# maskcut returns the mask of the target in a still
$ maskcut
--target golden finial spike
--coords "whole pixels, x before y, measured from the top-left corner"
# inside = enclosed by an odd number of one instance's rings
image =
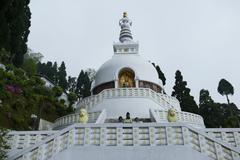
[[[123,17],[126,18],[127,16],[127,12],[123,12]]]

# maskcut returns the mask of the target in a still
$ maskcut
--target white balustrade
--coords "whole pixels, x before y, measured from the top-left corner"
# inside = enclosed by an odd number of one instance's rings
[[[92,146],[99,147],[103,146],[107,147],[122,146],[152,146],[177,145],[185,145],[215,160],[235,160],[240,158],[240,151],[231,146],[216,139],[210,136],[205,133],[183,124],[160,124],[154,123],[146,124],[142,123],[124,124],[120,123],[112,124],[88,124],[84,125],[76,124],[62,130],[47,138],[41,142],[31,147],[29,147],[16,154],[9,157],[8,160],[22,159],[26,160],[39,159],[49,159],[58,153],[69,148],[73,146]]]
[[[78,113],[73,113],[75,114],[70,114],[59,118],[55,120],[54,125],[53,123],[53,128],[55,128],[55,129],[60,127],[61,128],[65,126],[67,126],[75,123],[79,123],[80,121],[80,114]],[[88,113],[88,123],[95,123],[102,112],[105,112],[105,109],[104,111],[100,111]]]
[[[52,135],[57,132],[55,131],[21,131],[13,131],[8,134],[8,141],[10,148],[11,151],[14,151],[21,150],[28,147],[36,144],[37,143],[42,141],[51,135]]]
[[[199,115],[188,112],[184,112],[182,111],[180,112],[176,111],[177,118],[177,122],[187,123],[188,124],[198,128],[205,128],[204,122],[202,117]],[[151,110],[153,116],[156,121],[156,122],[160,123],[167,122],[168,111],[158,110]]]
[[[232,146],[240,149],[240,129],[238,128],[212,128],[210,129],[205,129],[204,131],[210,136],[227,143]]]
[[[168,108],[172,108],[172,107],[181,109],[180,108],[180,105],[178,100],[174,97],[169,96],[165,94],[159,93],[156,92],[151,89],[147,88],[115,88],[111,89],[106,89],[99,93],[100,94],[90,96],[83,99],[77,104],[77,109],[78,111],[80,107],[83,107],[87,109],[88,110],[93,107],[100,103],[105,99],[113,98],[130,97],[136,97],[149,98],[151,99],[160,105],[165,107]]]

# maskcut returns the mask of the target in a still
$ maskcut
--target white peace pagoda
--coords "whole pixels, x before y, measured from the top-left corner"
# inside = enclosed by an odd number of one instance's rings
[[[114,54],[111,59],[104,63],[97,72],[91,88],[92,95],[79,101],[76,109],[76,113],[64,116],[56,120],[52,125],[51,130],[33,131],[14,131],[9,133],[11,148],[8,153],[8,160],[80,160],[110,160],[114,159],[123,160],[227,160],[240,160],[240,129],[218,128],[220,129],[207,129],[204,125],[203,118],[199,115],[186,112],[182,112],[178,100],[164,93],[164,88],[153,65],[149,62],[141,58],[139,51],[139,44],[133,40],[130,28],[132,23],[125,12],[119,23],[121,29],[119,42],[113,44]]]

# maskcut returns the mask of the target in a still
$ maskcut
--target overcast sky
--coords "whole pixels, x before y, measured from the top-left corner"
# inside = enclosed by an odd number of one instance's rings
[[[140,47],[140,54],[147,60],[154,62],[160,66],[165,75],[167,80],[165,88],[168,94],[171,94],[175,79],[175,71],[179,69],[182,73],[184,80],[188,81],[188,86],[197,103],[199,98],[199,91],[203,88],[209,90],[212,97],[215,101],[222,102],[226,102],[226,98],[218,94],[217,89],[218,83],[221,78],[225,78],[234,86],[235,92],[234,96],[229,99],[240,107],[240,0],[133,0],[31,0],[32,23],[28,46],[36,52],[41,52],[44,56],[44,61],[56,61],[60,63],[65,60],[68,74],[77,77],[81,69],[92,68],[97,69],[107,60],[113,55],[112,43],[118,41],[120,29],[118,25],[118,21],[122,16],[122,12],[127,11],[130,19],[132,19],[133,23],[132,31],[134,40],[139,41]]]

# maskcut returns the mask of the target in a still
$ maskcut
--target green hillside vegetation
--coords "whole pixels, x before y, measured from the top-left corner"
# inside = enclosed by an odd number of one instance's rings
[[[33,114],[37,115],[40,118],[53,122],[57,118],[72,112],[73,111],[71,107],[70,108],[66,106],[58,100],[57,87],[51,88],[46,87],[44,82],[37,76],[33,76],[29,77],[24,70],[20,68],[16,68],[12,65],[8,65],[5,72],[3,69],[0,69],[0,97],[1,101],[0,114],[0,126],[16,130],[30,130],[35,129],[36,126],[33,126],[31,116]]]

